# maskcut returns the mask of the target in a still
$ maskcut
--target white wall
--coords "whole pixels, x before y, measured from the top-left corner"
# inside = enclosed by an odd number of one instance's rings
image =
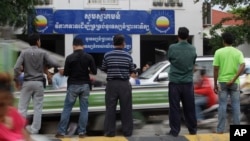
[[[202,54],[203,56],[203,38],[202,33],[203,29],[202,16],[202,4],[201,2],[194,4],[192,0],[188,1],[184,1],[185,9],[175,10],[175,19],[176,35],[179,27],[184,26],[188,28],[190,32],[191,33],[189,34],[194,36],[193,41],[193,45],[196,47],[197,55],[201,56]]]
[[[238,45],[238,49],[242,51],[244,56],[246,57],[250,57],[250,44],[246,43],[244,44],[243,44],[239,46]]]
[[[73,53],[73,38],[74,38],[73,34],[65,34],[65,57],[72,53]]]
[[[131,55],[133,59],[133,61],[137,66],[137,67],[141,66],[140,61],[140,35],[132,35],[132,54]]]
[[[83,9],[84,3],[84,2],[88,0],[52,0],[54,1],[53,3],[53,7],[56,9]]]

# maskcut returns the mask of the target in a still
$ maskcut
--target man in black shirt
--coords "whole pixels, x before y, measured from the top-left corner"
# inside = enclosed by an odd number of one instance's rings
[[[79,96],[80,108],[80,114],[78,126],[78,133],[80,138],[86,137],[85,136],[86,132],[86,128],[88,120],[88,99],[90,91],[90,83],[91,85],[89,74],[97,74],[97,69],[93,58],[91,55],[84,52],[83,51],[84,45],[83,47],[83,42],[80,38],[75,38],[73,41],[73,48],[74,52],[68,56],[67,57],[65,62],[64,71],[64,76],[68,76],[67,85],[67,94],[65,100],[64,108],[62,114],[61,113],[61,118],[57,131],[56,137],[60,138],[64,137],[66,133],[69,120],[71,111],[73,107],[78,96]]]

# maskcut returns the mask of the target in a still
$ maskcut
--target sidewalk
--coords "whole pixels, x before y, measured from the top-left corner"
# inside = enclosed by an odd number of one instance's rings
[[[111,137],[97,136],[93,136],[79,139],[78,136],[76,136],[65,138],[59,139],[53,138],[49,138],[53,141],[229,141],[229,135],[228,133],[222,134],[204,133],[200,134],[194,135],[186,135],[175,137],[170,136],[168,135],[150,136],[144,136],[142,137],[138,136],[134,136],[126,138],[122,136]]]

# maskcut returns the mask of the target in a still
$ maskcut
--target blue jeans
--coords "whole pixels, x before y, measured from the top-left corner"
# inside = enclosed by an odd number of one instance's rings
[[[202,112],[202,107],[207,106],[207,97],[205,96],[195,96],[195,105],[196,115],[197,121],[199,121],[204,120],[204,116]]]
[[[229,95],[231,100],[232,114],[233,124],[240,124],[240,94],[239,85],[235,83],[230,86],[227,86],[225,82],[220,82],[219,85],[219,90],[218,95],[219,101],[218,118],[217,132],[224,132],[225,128],[225,126],[227,118],[227,111],[228,97]]]
[[[89,84],[86,84],[82,85],[69,85],[67,89],[67,94],[65,99],[63,112],[62,112],[60,121],[58,126],[57,133],[59,133],[65,135],[66,133],[70,117],[71,112],[74,105],[78,96],[79,96],[80,110],[80,115],[78,123],[78,133],[86,133],[86,128],[88,120],[88,99],[90,91]]]

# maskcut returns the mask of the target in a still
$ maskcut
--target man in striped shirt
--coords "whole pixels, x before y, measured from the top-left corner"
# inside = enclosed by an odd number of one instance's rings
[[[119,100],[121,117],[123,136],[131,136],[133,131],[133,127],[132,106],[132,89],[131,85],[129,81],[130,75],[135,70],[133,60],[130,54],[123,50],[125,46],[125,40],[124,36],[120,34],[116,34],[113,39],[114,50],[106,53],[103,60],[101,69],[107,73],[107,83],[105,93],[106,91],[105,98],[105,103],[106,109],[104,125],[104,133],[106,137],[111,137],[115,136],[116,130],[115,124],[116,122],[116,109],[118,100]]]

